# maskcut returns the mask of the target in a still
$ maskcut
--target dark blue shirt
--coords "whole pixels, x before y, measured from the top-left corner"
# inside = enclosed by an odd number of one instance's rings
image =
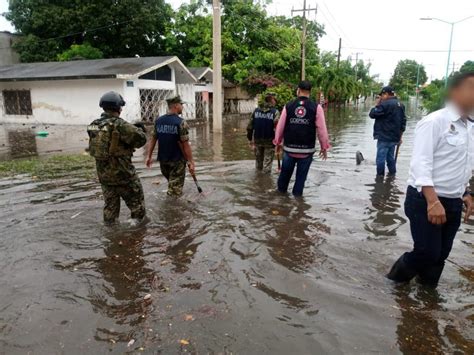
[[[183,122],[183,119],[177,115],[173,114],[167,114],[158,118],[155,122],[155,130],[154,135],[158,140],[158,161],[166,162],[170,162],[184,160],[184,157],[179,143],[181,142],[181,126]]]

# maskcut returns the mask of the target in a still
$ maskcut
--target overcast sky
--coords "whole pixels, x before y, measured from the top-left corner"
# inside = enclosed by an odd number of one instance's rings
[[[425,64],[429,78],[440,78],[445,74],[450,31],[450,25],[435,21],[420,21],[419,17],[435,17],[452,22],[474,15],[474,0],[452,0],[448,1],[432,0],[399,0],[395,1],[355,0],[307,0],[308,6],[314,7],[318,4],[318,13],[309,15],[325,26],[327,35],[322,38],[318,46],[324,50],[337,51],[338,38],[342,37],[343,49],[341,55],[345,58],[349,56],[355,57],[355,52],[360,52],[359,57],[372,62],[372,74],[380,74],[381,80],[388,81],[399,59],[411,58]],[[457,68],[468,59],[474,60],[474,18],[455,25],[451,61]],[[269,15],[285,15],[290,16],[292,7],[301,8],[304,0],[274,0],[268,7]],[[14,30],[9,22],[0,16],[0,30]],[[0,13],[8,9],[8,0],[0,0]],[[176,7],[187,1],[177,0],[166,0]],[[443,52],[426,52],[435,50]]]

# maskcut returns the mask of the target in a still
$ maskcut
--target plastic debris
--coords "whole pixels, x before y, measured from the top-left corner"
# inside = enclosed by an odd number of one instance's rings
[[[77,213],[72,216],[71,215],[71,219],[75,219],[77,217],[84,212],[82,211]]]
[[[144,300],[150,300],[152,296],[150,295],[152,294],[148,294],[144,296]]]
[[[135,342],[135,341],[136,340],[132,339],[128,342],[127,347],[131,347]]]
[[[193,255],[194,254],[192,250],[189,250],[184,253],[187,255]]]
[[[188,340],[182,339],[180,340],[180,344],[185,346],[190,344]]]
[[[192,321],[194,320],[194,316],[192,315],[186,314],[185,317],[185,321]]]

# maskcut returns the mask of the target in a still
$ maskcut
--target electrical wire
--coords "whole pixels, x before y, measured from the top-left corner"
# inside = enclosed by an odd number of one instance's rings
[[[379,52],[403,52],[424,53],[439,53],[448,52],[448,50],[428,49],[428,50],[406,49],[402,49],[380,48],[376,48],[354,47],[347,47],[345,46],[341,48],[353,50],[378,51]],[[451,50],[451,52],[474,52],[474,49],[463,49],[461,50]]]

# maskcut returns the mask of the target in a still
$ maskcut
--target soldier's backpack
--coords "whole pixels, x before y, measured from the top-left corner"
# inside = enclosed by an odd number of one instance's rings
[[[90,138],[89,141],[89,154],[97,160],[107,160],[117,155],[119,148],[120,133],[117,128],[116,120],[98,120],[89,125],[87,129]]]

